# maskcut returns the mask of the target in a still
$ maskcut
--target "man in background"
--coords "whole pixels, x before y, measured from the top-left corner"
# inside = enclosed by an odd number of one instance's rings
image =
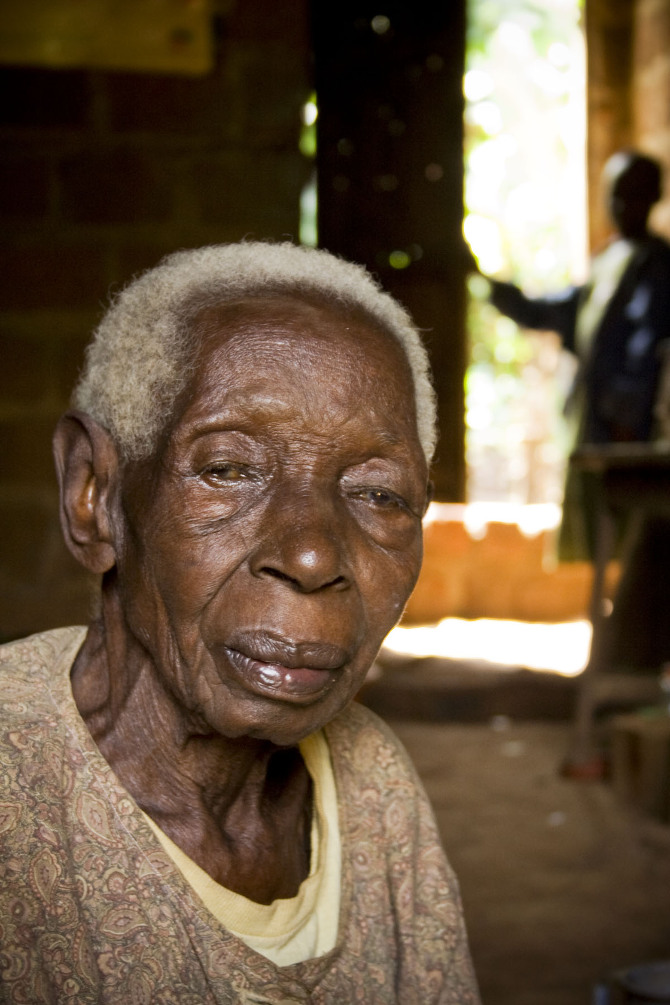
[[[530,298],[513,284],[489,278],[493,306],[525,328],[557,331],[564,347],[576,357],[578,364],[573,386],[566,403],[566,415],[572,426],[573,449],[585,444],[643,442],[662,437],[670,440],[670,370],[662,370],[670,339],[670,244],[647,228],[650,212],[662,195],[662,173],[659,163],[636,151],[620,151],[607,160],[603,173],[603,188],[614,232],[607,245],[593,257],[588,281],[543,298]],[[670,566],[670,522],[663,518],[646,518],[629,555],[609,622],[609,649],[617,669],[656,669],[670,659],[670,622],[665,612]],[[594,558],[599,484],[598,475],[568,467],[558,548],[559,559],[568,560]]]
[[[566,403],[566,414],[573,427],[573,446],[650,440],[659,433],[655,409],[664,348],[670,334],[670,244],[647,229],[650,210],[661,197],[661,166],[652,158],[630,150],[613,154],[604,168],[603,179],[607,207],[615,232],[605,247],[593,257],[588,281],[543,298],[529,298],[514,284],[490,279],[492,305],[523,327],[558,332],[564,348],[576,356],[578,363],[574,384]],[[565,489],[564,510],[558,553],[562,559],[593,557],[595,539],[593,485],[588,477],[569,471]]]

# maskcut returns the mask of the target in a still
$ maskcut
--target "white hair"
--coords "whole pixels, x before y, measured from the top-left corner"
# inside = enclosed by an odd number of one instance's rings
[[[140,459],[153,452],[178,395],[187,383],[193,358],[192,328],[195,317],[207,306],[261,295],[290,293],[316,297],[337,309],[362,311],[403,347],[413,378],[418,436],[428,463],[432,458],[436,437],[436,407],[427,353],[418,331],[405,309],[379,286],[364,268],[323,251],[289,243],[243,242],[176,252],[137,278],[116,295],[87,348],[85,367],[73,395],[73,405],[88,413],[109,431],[125,459]]]

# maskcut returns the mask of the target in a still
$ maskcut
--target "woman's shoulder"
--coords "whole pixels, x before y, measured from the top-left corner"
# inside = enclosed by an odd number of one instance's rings
[[[0,645],[0,667],[29,667],[33,669],[37,667],[47,668],[62,657],[67,651],[75,647],[75,654],[82,642],[87,629],[82,626],[70,626],[49,630],[13,640]]]
[[[356,776],[365,787],[377,785],[389,794],[397,786],[423,792],[416,771],[404,747],[389,725],[376,714],[358,701],[354,701],[324,729],[334,764],[351,776]]]
[[[67,724],[77,717],[70,686],[70,669],[85,635],[85,628],[63,628],[49,631],[10,642],[0,646],[0,762],[5,767],[10,763],[25,763],[45,750],[66,742]],[[6,772],[0,772],[0,777],[5,777]]]
[[[400,741],[393,732],[390,726],[369,708],[358,700],[354,700],[326,726],[326,732],[336,737],[349,738],[365,736],[375,737],[394,746],[401,746]]]
[[[53,803],[57,792],[62,791],[67,773],[69,731],[76,714],[68,715],[67,708],[74,705],[69,688],[69,671],[86,629],[69,628],[50,631],[11,642],[0,646],[0,795],[6,817],[14,822],[3,834],[3,851],[8,855],[10,846],[20,850],[33,840],[45,818],[45,807]]]
[[[40,712],[43,701],[52,710],[54,694],[61,690],[69,678],[69,672],[75,656],[82,643],[86,629],[78,626],[51,630],[12,641],[0,646],[0,675],[3,713],[4,717],[20,714],[22,699],[29,699],[32,714]]]

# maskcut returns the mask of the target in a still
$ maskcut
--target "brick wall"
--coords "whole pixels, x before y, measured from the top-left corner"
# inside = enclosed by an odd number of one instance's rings
[[[600,178],[604,163],[613,152],[632,143],[632,129],[630,95],[634,9],[637,0],[586,0],[585,5],[588,81],[587,89],[588,153],[587,161],[588,193],[589,241],[592,248],[600,247],[611,232],[611,224],[604,204]]]
[[[652,222],[655,229],[670,238],[670,0],[585,0],[585,18],[588,53],[588,163],[590,235],[592,248],[600,246],[611,230],[603,202],[599,179],[605,161],[615,150],[632,145],[660,159],[666,171],[666,196],[654,210]]]
[[[664,199],[654,211],[653,221],[655,228],[670,238],[670,0],[637,0],[634,37],[632,102],[635,144],[656,157],[663,163],[666,173],[666,190]]]
[[[175,248],[242,238],[297,236],[300,192],[311,168],[297,151],[301,106],[310,92],[307,0],[254,0],[254,4],[239,4],[215,21],[217,52],[215,72],[202,78],[0,67],[0,527],[0,639],[87,618],[90,585],[61,544],[50,442],[54,422],[66,406],[88,335],[112,289]]]
[[[432,508],[424,533],[424,560],[419,579],[407,606],[404,617],[404,624],[431,624],[448,617],[512,619],[531,622],[561,622],[588,618],[592,584],[592,566],[586,561],[560,563],[555,560],[556,530],[544,528],[529,534],[512,518],[503,521],[492,516],[475,533],[468,529],[468,521],[461,512],[463,507],[442,504]],[[608,565],[606,580],[606,596],[611,598],[621,573],[617,562]]]

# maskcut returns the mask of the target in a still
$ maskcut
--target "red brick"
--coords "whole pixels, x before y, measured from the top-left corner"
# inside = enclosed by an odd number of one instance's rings
[[[188,78],[134,74],[119,74],[108,77],[106,83],[110,127],[115,132],[128,132],[220,135],[230,129],[230,110],[227,106],[224,86],[219,75],[202,78]]]
[[[33,498],[18,498],[14,501],[3,501],[0,507],[0,514],[3,530],[3,545],[0,557],[0,573],[3,581],[34,582],[44,561],[46,541],[50,534],[58,512],[55,494],[50,504],[41,499]]]
[[[89,149],[73,157],[65,159],[59,167],[62,190],[62,213],[67,220],[79,223],[98,224],[141,223],[161,221],[168,217],[171,209],[171,194],[164,161],[157,155],[155,160],[145,151],[125,148],[104,150],[99,148],[94,150]]]
[[[51,389],[51,377],[50,354],[41,337],[28,337],[0,331],[0,358],[2,362],[0,369],[0,398],[2,402],[12,404],[29,401],[38,402],[46,397]]]
[[[226,36],[238,39],[247,39],[256,43],[267,41],[278,41],[286,45],[292,44],[299,52],[307,52],[309,44],[309,0],[291,0],[290,3],[273,4],[243,3],[236,6],[234,15],[226,22]]]
[[[201,221],[206,224],[223,224],[229,228],[238,227],[240,238],[248,233],[258,237],[268,237],[286,234],[297,237],[299,218],[299,192],[307,176],[307,167],[294,158],[278,153],[263,152],[241,164],[239,157],[233,155],[196,162],[192,171],[194,190],[201,206]]]
[[[6,221],[33,221],[45,218],[49,212],[49,193],[50,183],[48,162],[43,158],[17,157],[0,161],[0,216]]]
[[[52,347],[52,391],[55,401],[63,410],[68,406],[72,391],[84,362],[84,352],[92,333],[94,325],[82,328],[81,332],[62,339],[54,340]]]
[[[0,124],[31,128],[82,128],[86,124],[89,95],[90,76],[82,71],[59,71],[33,68],[3,67],[0,71]]]
[[[299,65],[286,60],[285,47],[271,46],[267,52],[257,46],[250,46],[247,51],[234,50],[227,58],[224,71],[211,78],[191,79],[121,76],[109,81],[109,116],[111,129],[118,133],[164,134],[212,138],[219,142],[242,143],[245,149],[291,141],[297,154],[300,108],[309,91],[307,72],[301,72]],[[272,80],[272,90],[268,91],[268,80]]]
[[[11,483],[18,486],[38,485],[55,489],[56,483],[51,445],[53,432],[58,416],[54,414],[33,418],[28,415],[16,419],[0,421],[0,440],[2,447],[0,454],[0,479],[5,483]]]
[[[62,625],[87,623],[90,617],[94,584],[90,575],[78,565],[66,549],[59,525],[57,496],[50,497],[4,499],[0,504],[0,522],[3,528],[3,546],[0,555],[0,642]]]
[[[635,38],[635,57],[637,66],[644,69],[653,59],[661,59],[667,61],[670,41],[670,8],[666,5],[638,3],[636,9]]]
[[[95,308],[105,296],[107,285],[104,253],[99,243],[69,244],[55,242],[39,245],[34,243],[11,247],[0,247],[0,309],[10,310],[25,309]]]
[[[158,264],[163,257],[178,249],[173,239],[162,242],[146,242],[142,241],[124,242],[117,251],[117,259],[115,283],[124,286],[134,276]]]

